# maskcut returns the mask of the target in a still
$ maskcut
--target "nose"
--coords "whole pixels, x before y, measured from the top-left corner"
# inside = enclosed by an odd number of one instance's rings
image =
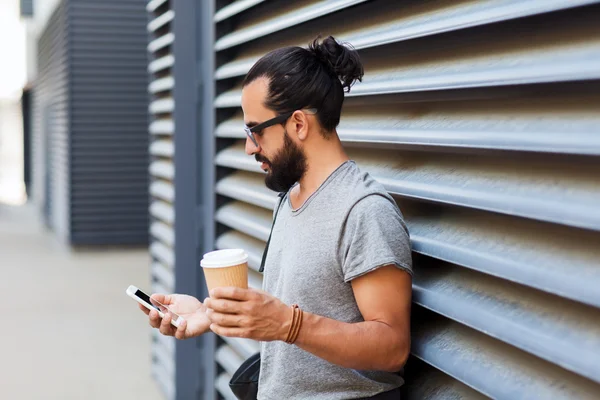
[[[247,155],[253,155],[259,152],[260,151],[260,147],[255,145],[253,141],[248,137],[246,137],[245,147],[245,151]]]

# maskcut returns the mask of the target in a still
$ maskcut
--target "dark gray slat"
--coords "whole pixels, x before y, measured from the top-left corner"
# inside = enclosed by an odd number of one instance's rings
[[[130,221],[141,221],[140,227],[149,219],[147,209],[137,210],[133,210],[129,208],[125,208],[118,210],[112,210],[109,212],[103,212],[94,206],[91,206],[86,209],[82,206],[77,213],[73,212],[71,216],[71,222],[75,224],[81,222],[95,222],[108,225],[111,224],[125,224]]]
[[[71,151],[79,157],[88,157],[93,158],[106,157],[120,161],[119,157],[124,157],[128,161],[139,161],[140,158],[144,157],[146,158],[150,156],[148,154],[147,141],[145,146],[140,146],[133,148],[125,148],[111,145],[110,143],[98,143],[93,146],[85,145],[71,146]],[[131,144],[136,144],[132,139]],[[108,155],[104,152],[109,152]]]
[[[82,173],[78,173],[71,176],[71,183],[74,185],[78,185],[90,180],[94,180],[97,184],[109,184],[112,182],[116,184],[134,181],[139,182],[149,182],[149,175],[147,169],[144,171],[130,171],[126,170],[120,171],[114,171],[109,173],[103,172],[94,173],[93,171],[84,174]],[[126,174],[129,176],[124,176]]]
[[[129,231],[107,232],[72,232],[70,236],[70,241],[73,246],[92,245],[117,245],[121,246],[126,245],[144,245],[148,243],[148,238],[143,229],[139,231]]]
[[[98,68],[94,69],[90,68],[79,68],[81,69],[74,70],[71,77],[73,85],[84,84],[101,84],[107,80],[112,81],[113,84],[120,82],[135,86],[143,84],[147,85],[147,77],[144,73],[142,76],[139,71],[129,70],[124,70],[120,71],[118,76],[115,76],[114,72],[107,68]],[[110,82],[105,82],[109,84]]]
[[[122,157],[118,154],[105,154],[100,147],[100,151],[95,154],[88,152],[78,152],[71,155],[71,165],[84,168],[90,165],[101,167],[105,166],[110,167],[120,167],[129,168],[133,167],[144,168],[143,164],[146,164],[148,159],[148,154],[142,152],[136,157],[128,157],[126,158]]]
[[[405,368],[405,379],[406,383],[402,389],[403,395],[402,399],[411,400],[421,400],[425,399],[432,400],[456,400],[460,399],[481,400],[489,399],[480,393],[416,358],[412,357]]]
[[[290,28],[313,19],[322,17],[326,15],[357,4],[364,2],[364,0],[333,0],[331,1],[322,1],[302,7],[285,14],[284,18],[276,16],[270,19],[264,19],[256,23],[256,25],[235,31],[217,40],[215,46],[215,51],[221,51],[281,30]]]
[[[523,398],[537,399],[541,398],[564,399],[595,399],[600,389],[599,385],[537,358],[455,322],[438,317],[430,313],[423,313],[418,324],[413,324],[412,353],[419,358],[478,391],[490,397],[502,399]]]
[[[214,22],[218,23],[241,13],[259,4],[264,2],[264,0],[238,0],[240,1],[235,1],[217,10],[214,16]]]
[[[116,93],[109,89],[102,90],[94,90],[95,98],[92,93],[78,92],[71,96],[72,101],[78,104],[91,105],[95,102],[98,104],[120,106],[130,104],[130,101],[134,101],[135,105],[140,107],[139,97],[129,92]],[[142,85],[138,85],[138,89],[139,91]]]
[[[72,111],[75,113],[95,113],[101,115],[107,113],[120,112],[125,112],[125,107],[129,108],[129,113],[134,112],[141,113],[147,108],[147,103],[139,101],[129,103],[121,101],[118,101],[111,105],[109,102],[99,102],[95,107],[92,101],[88,102],[86,101],[80,105],[76,105],[72,106]]]
[[[82,192],[86,193],[96,191],[105,195],[112,192],[117,193],[130,193],[133,195],[140,193],[140,191],[147,190],[147,181],[119,182],[120,181],[101,182],[91,182],[84,180],[71,186],[71,195],[75,196]]]
[[[143,239],[142,243],[147,243],[149,236],[149,224],[141,218],[136,219],[138,220],[131,219],[120,222],[118,221],[89,221],[75,222],[71,221],[70,227],[72,233],[91,233],[93,232],[98,234],[102,233],[107,234],[119,232],[127,232]]]
[[[415,278],[413,282],[413,301],[420,305],[501,340],[507,343],[585,377],[600,383],[600,360],[593,355],[600,354],[600,310],[531,290],[527,290],[520,286],[449,264],[431,263],[419,263],[415,269]]]
[[[410,199],[431,201],[478,209],[571,226],[596,230],[600,229],[600,213],[595,205],[600,199],[600,193],[596,184],[597,168],[589,164],[583,168],[569,163],[547,162],[542,163],[526,160],[512,160],[509,166],[500,159],[484,156],[471,156],[467,157],[443,155],[428,156],[405,154],[400,155],[391,151],[369,152],[365,150],[349,149],[349,155],[383,184],[389,192]],[[217,165],[256,172],[260,171],[258,164],[244,152],[243,143],[239,143],[221,152],[216,157]],[[565,209],[564,203],[573,205]]]
[[[83,210],[93,208],[101,210],[104,209],[109,209],[116,206],[125,209],[138,210],[139,208],[143,208],[147,209],[150,203],[149,199],[143,200],[135,199],[131,200],[129,196],[123,196],[114,195],[110,196],[106,196],[99,198],[96,195],[87,200],[81,196],[77,196],[71,199],[71,209],[76,211],[80,208]]]
[[[83,34],[97,34],[102,36],[98,38],[91,38],[98,41],[106,38],[110,38],[116,35],[123,35],[123,41],[131,41],[132,37],[145,35],[144,36],[147,40],[146,23],[131,22],[124,26],[115,25],[113,21],[100,20],[90,19],[92,20],[87,20],[85,24],[78,24],[71,27],[71,32],[76,35]],[[91,39],[88,37],[76,38],[77,44]]]
[[[596,246],[600,239],[600,235],[578,230],[566,230],[559,226],[543,224],[533,221],[510,218],[478,211],[446,209],[442,212],[428,209],[418,212],[403,208],[411,236],[413,251],[531,287],[600,308],[600,295],[595,284],[600,278],[600,271],[597,267],[597,260],[600,256],[600,247]],[[269,202],[266,195],[262,176],[255,174],[253,178],[248,173],[239,172],[218,182],[217,193],[264,208],[271,212],[277,202],[274,194]],[[269,229],[270,220],[264,218],[262,232]],[[246,219],[241,209],[237,218],[241,220]]]
[[[147,58],[143,58],[136,54],[131,55],[131,52],[136,50],[135,47],[121,46],[115,46],[118,51],[122,53],[118,55],[118,59],[113,60],[107,59],[107,55],[102,52],[102,49],[89,46],[84,49],[86,51],[94,51],[87,54],[82,54],[83,51],[78,52],[78,56],[72,58],[72,67],[75,72],[85,69],[92,69],[97,70],[98,68],[109,69],[115,69],[129,67],[138,67],[141,65],[146,66],[148,61]],[[107,48],[113,45],[111,44],[107,44]],[[110,56],[114,58],[114,53]]]
[[[463,2],[437,1],[414,3],[381,1],[376,5],[370,3],[364,6],[370,8],[367,12],[360,6],[328,18],[327,34],[332,34],[339,40],[349,42],[357,49],[361,50],[438,34],[503,21],[589,4],[597,3],[597,0],[586,0],[567,2],[556,0],[536,0],[525,3],[511,0],[501,1],[484,1],[479,0]],[[235,60],[218,68],[215,75],[217,79],[225,79],[246,74],[250,67],[264,54],[275,47],[292,46],[306,46],[314,37],[314,33],[322,28],[314,23],[301,30],[295,29],[287,34],[283,33],[274,38],[267,38],[255,46],[247,46]]]

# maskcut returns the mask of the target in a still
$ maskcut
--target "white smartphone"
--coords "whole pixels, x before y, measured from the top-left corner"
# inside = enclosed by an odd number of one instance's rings
[[[164,318],[165,313],[170,313],[172,317],[171,324],[177,327],[183,320],[183,318],[169,309],[167,306],[153,299],[134,285],[130,285],[126,290],[126,294],[150,310],[157,310],[161,318]]]

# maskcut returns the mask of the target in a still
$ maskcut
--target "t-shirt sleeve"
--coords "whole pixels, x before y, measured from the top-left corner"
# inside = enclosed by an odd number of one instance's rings
[[[380,195],[369,195],[356,203],[350,211],[343,229],[340,244],[340,256],[344,280],[348,282],[360,276],[387,265],[393,265],[408,272],[412,275],[412,261],[409,234],[401,213],[397,206],[384,196]]]

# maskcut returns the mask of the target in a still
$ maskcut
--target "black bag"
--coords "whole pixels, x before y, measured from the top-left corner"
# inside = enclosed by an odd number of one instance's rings
[[[240,400],[256,400],[258,391],[258,381],[260,369],[260,353],[256,353],[247,359],[237,370],[232,377],[229,383],[230,388],[236,397]]]

